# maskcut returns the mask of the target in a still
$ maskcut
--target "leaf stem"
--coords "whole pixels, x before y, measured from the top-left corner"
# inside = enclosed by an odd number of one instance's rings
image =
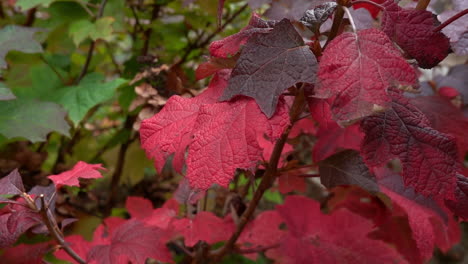
[[[51,213],[49,208],[45,201],[45,198],[43,194],[39,196],[41,203],[40,213],[50,233],[53,237],[55,239],[68,255],[81,264],[86,264],[86,261],[77,254],[67,243],[64,238],[62,233],[58,227],[56,222]]]
[[[211,253],[211,259],[212,263],[217,263],[228,253],[232,250],[237,240],[246,226],[255,211],[257,206],[266,190],[270,188],[276,178],[278,170],[277,169],[278,163],[280,159],[282,151],[286,142],[292,126],[298,119],[303,110],[305,103],[305,97],[303,91],[303,85],[298,91],[290,110],[290,124],[277,141],[275,145],[266,171],[252,199],[247,208],[240,218],[239,224],[237,226],[235,231],[228,241],[224,245],[223,247]]]
[[[382,10],[385,10],[385,7],[379,4],[372,1],[366,0],[356,0],[351,3],[352,5],[359,4],[369,4],[374,6]]]
[[[86,75],[91,62],[96,44],[96,41],[92,41],[89,47],[85,63],[78,78],[75,80],[75,84],[78,84],[83,78]],[[107,0],[102,0],[97,16],[95,18],[96,20],[102,17],[104,12],[104,9],[107,3]]]
[[[338,6],[336,11],[335,12],[334,18],[331,30],[326,43],[323,48],[324,50],[328,44],[337,36],[345,13],[343,7],[344,6]]]
[[[441,30],[456,20],[465,15],[468,14],[468,9],[464,9],[455,15],[451,17],[440,25],[435,28],[434,27],[434,31],[439,31]]]
[[[343,8],[347,15],[351,25],[352,29],[354,33],[357,33],[357,29],[355,23],[351,14],[351,13],[347,7],[343,7]]]
[[[431,0],[419,0],[415,9],[418,10],[426,10]]]

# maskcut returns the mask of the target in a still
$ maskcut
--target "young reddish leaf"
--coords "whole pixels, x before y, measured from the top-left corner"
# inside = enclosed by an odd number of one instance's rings
[[[49,242],[41,242],[43,243],[31,244],[21,244],[17,246],[11,248],[7,248],[3,253],[1,258],[3,263],[20,264],[42,264],[44,263],[43,259],[45,254],[49,251],[50,247],[51,246]]]
[[[443,33],[434,30],[439,22],[437,20],[431,12],[424,10],[410,10],[398,8],[397,10],[386,11],[383,17],[382,26],[382,30],[392,39],[410,56],[417,60],[420,67],[428,69],[435,66],[447,56],[450,50],[450,46],[449,39]],[[387,0],[392,5],[397,5],[391,0]]]
[[[266,21],[261,19],[258,15],[254,13],[251,18],[248,25],[239,32],[233,35],[227,37],[221,40],[215,41],[210,44],[209,49],[211,56],[223,58],[227,58],[236,54],[239,50],[241,45],[245,44],[249,38],[256,34],[266,33],[270,32],[276,21]]]
[[[362,160],[362,159],[358,152],[353,150],[346,150],[348,151],[343,151],[328,158],[320,163],[319,168],[321,183],[329,189],[341,185],[356,185],[366,190],[375,192],[379,190],[375,177],[369,170]]]
[[[265,247],[274,246],[279,243],[281,239],[286,233],[285,231],[280,229],[280,226],[283,220],[277,211],[264,211],[256,217],[253,221],[249,223],[241,234],[239,238],[238,243],[242,244],[244,248],[248,248]]]
[[[262,158],[262,150],[257,141],[258,136],[265,134],[272,140],[276,140],[289,123],[289,118],[287,108],[284,102],[280,102],[275,116],[269,119],[262,113],[255,102],[249,98],[239,98],[229,102],[201,106],[195,126],[194,138],[190,145],[187,161],[187,173],[186,177],[189,181],[190,185],[203,190],[208,188],[215,183],[225,187],[229,184],[237,168],[252,169]]]
[[[151,215],[151,211],[153,211],[153,207],[151,201],[141,197],[135,197],[129,196],[126,201],[125,206],[129,214],[133,217],[138,219],[142,219]]]
[[[99,164],[89,164],[80,160],[71,170],[62,173],[57,175],[51,175],[47,177],[55,184],[57,188],[59,188],[64,185],[71,186],[79,186],[79,182],[78,179],[81,178],[91,179],[92,178],[101,178],[102,176],[98,170],[106,170]]]
[[[318,139],[313,148],[312,153],[312,157],[315,162],[319,162],[340,151],[344,149],[349,149],[360,150],[361,143],[364,136],[362,132],[359,129],[359,125],[355,124],[344,128],[334,122],[329,124],[324,128],[320,127],[318,132],[316,135]]]
[[[155,166],[159,172],[162,170],[169,156],[175,154],[173,161],[174,168],[181,173],[185,155],[185,151],[191,140],[193,135],[195,122],[199,114],[200,107],[204,104],[214,103],[221,94],[227,83],[227,79],[229,75],[229,71],[220,71],[212,80],[208,88],[201,94],[196,97],[190,99],[174,96],[169,99],[165,106],[159,113],[152,117],[143,121],[140,129],[140,133],[142,148],[146,150],[147,156],[155,160]]]
[[[436,198],[446,199],[453,199],[456,175],[460,168],[455,139],[432,128],[428,119],[422,112],[396,91],[392,91],[392,108],[363,120],[361,126],[366,135],[362,145],[362,153],[365,161],[371,168],[386,164],[390,159],[399,158],[403,167],[402,175],[406,186],[412,186],[418,193]]]
[[[153,206],[149,200],[139,197],[128,197],[126,202],[126,206],[127,210],[132,217],[137,219],[147,225],[150,226],[158,227],[162,229],[167,229],[171,220],[176,215],[175,211],[169,208],[158,208],[153,210]]]
[[[72,235],[65,238],[66,243],[82,258],[86,258],[87,254],[91,248],[91,242],[86,241],[81,235]],[[78,264],[78,262],[62,249],[59,250],[55,252],[54,251],[54,256],[59,259],[64,260],[70,262],[74,264]]]
[[[219,100],[228,100],[238,95],[246,95],[254,98],[264,113],[270,118],[275,112],[279,98],[283,91],[299,82],[310,83],[314,83],[317,65],[315,57],[307,45],[304,45],[303,39],[296,31],[293,25],[286,18],[274,26],[273,30],[269,33],[256,35],[249,39],[242,51],[236,66],[233,70],[229,82],[228,86]]]
[[[279,213],[286,223],[288,234],[281,240],[280,248],[271,250],[272,251],[277,251],[283,256],[282,263],[360,263],[364,262],[369,263],[406,263],[406,261],[398,254],[396,250],[382,242],[368,238],[367,234],[373,230],[373,223],[370,221],[345,209],[339,209],[335,211],[330,215],[321,214],[319,202],[304,197],[296,196],[288,196],[284,204],[277,207]]]
[[[386,106],[391,102],[386,90],[395,84],[411,85],[416,82],[416,74],[414,70],[404,59],[385,34],[377,29],[367,29],[356,33],[342,33],[329,44],[320,61],[318,75],[321,84],[316,88],[316,97],[327,98],[337,95],[332,104],[332,111],[337,121],[350,121],[373,114],[374,105]]]
[[[19,195],[25,192],[21,176],[18,171],[18,169],[15,169],[10,173],[6,176],[0,179],[0,195]],[[8,200],[9,199],[4,198],[0,196],[0,202]]]
[[[306,169],[295,169],[297,170],[288,171],[284,173],[281,174],[278,178],[278,189],[280,193],[285,194],[289,193],[290,192],[295,191],[303,193],[306,191],[306,187],[307,187],[304,177],[300,177],[309,171]]]
[[[166,241],[163,239],[166,235],[164,230],[154,227],[149,227],[137,220],[129,220],[117,226],[114,230],[110,231],[108,236],[102,237],[98,240],[93,241],[93,245],[87,256],[87,261],[96,261],[101,264],[127,264],[128,262],[137,263],[145,263],[147,258],[153,258],[159,261],[168,262],[172,262],[171,254],[165,245]]]
[[[468,120],[459,109],[458,109],[448,100],[439,96],[426,96],[422,97],[417,97],[411,100],[410,102],[420,109],[427,117],[430,120],[432,127],[441,132],[446,133],[455,137],[457,142],[457,146],[460,153],[460,157],[463,157],[468,150],[468,139],[466,136],[466,131],[468,131]]]
[[[212,212],[203,211],[198,214],[192,219],[185,218],[181,219],[174,220],[172,224],[173,224],[175,231],[179,233],[184,237],[185,241],[185,245],[189,247],[193,247],[199,241],[204,241],[210,244],[222,241],[229,239],[235,228],[234,223],[217,217]]]
[[[423,259],[427,260],[431,257],[435,246],[437,246],[445,252],[459,240],[457,227],[453,225],[454,220],[446,215],[444,210],[437,205],[435,201],[414,192],[412,188],[405,187],[399,175],[394,175],[388,171],[377,175],[381,191],[391,198],[392,202],[399,206],[407,213],[409,222],[413,235],[415,241]],[[454,231],[449,229],[455,228]]]

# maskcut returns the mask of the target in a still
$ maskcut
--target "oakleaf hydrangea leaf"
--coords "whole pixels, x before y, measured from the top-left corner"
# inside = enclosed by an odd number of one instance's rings
[[[15,25],[8,25],[0,30],[0,68],[6,68],[7,64],[5,60],[5,57],[9,51],[15,50],[16,51],[20,51],[26,53],[39,53],[43,51],[41,44],[34,39],[34,34],[42,30],[35,28],[24,27]]]

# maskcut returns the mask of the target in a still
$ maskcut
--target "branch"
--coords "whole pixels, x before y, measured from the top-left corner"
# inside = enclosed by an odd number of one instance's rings
[[[229,252],[232,250],[237,240],[253,214],[265,191],[270,188],[277,176],[277,168],[283,148],[286,142],[292,126],[298,119],[303,110],[305,102],[305,97],[303,91],[303,86],[298,91],[290,110],[290,124],[277,141],[275,145],[266,171],[262,178],[261,182],[255,192],[252,200],[249,204],[247,209],[242,215],[234,233],[222,248],[212,253],[212,262],[217,263]]]
[[[342,21],[344,16],[344,10],[342,6],[338,6],[338,7],[335,13],[333,22],[331,30],[326,43],[323,48],[324,50],[328,44],[338,35],[338,32],[341,26]]]
[[[352,29],[354,33],[357,33],[357,29],[355,23],[351,14],[348,8],[347,7],[343,7],[343,8],[345,11],[347,15],[351,25]]]
[[[415,9],[418,10],[426,10],[426,9],[428,6],[430,2],[430,0],[419,0]]]
[[[434,31],[439,31],[441,30],[456,20],[465,15],[468,14],[468,9],[466,9],[461,11],[447,20],[443,23],[434,29]]]
[[[81,258],[67,243],[64,238],[62,233],[59,228],[49,209],[47,204],[46,204],[44,195],[42,193],[39,197],[41,202],[41,206],[40,213],[42,218],[46,225],[48,230],[53,237],[58,243],[65,251],[68,255],[81,264],[86,264],[86,261]]]
[[[87,57],[85,63],[79,76],[75,81],[75,84],[78,84],[83,78],[87,73],[94,51],[96,45],[96,41],[92,41],[88,50]],[[96,20],[102,17],[104,12],[105,5],[107,4],[107,0],[102,0],[98,13],[96,17]]]

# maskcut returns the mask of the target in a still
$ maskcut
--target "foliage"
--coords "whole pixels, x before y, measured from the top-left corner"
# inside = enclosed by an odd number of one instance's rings
[[[421,0],[408,4],[385,0],[251,0],[247,1],[185,0],[112,1],[108,0],[9,0],[0,2],[0,238],[0,255],[6,263],[232,263],[420,263],[448,258],[453,262],[464,262],[456,248],[466,236],[460,227],[468,218],[468,177],[465,159],[468,150],[466,106],[467,87],[467,7],[462,0]]]

